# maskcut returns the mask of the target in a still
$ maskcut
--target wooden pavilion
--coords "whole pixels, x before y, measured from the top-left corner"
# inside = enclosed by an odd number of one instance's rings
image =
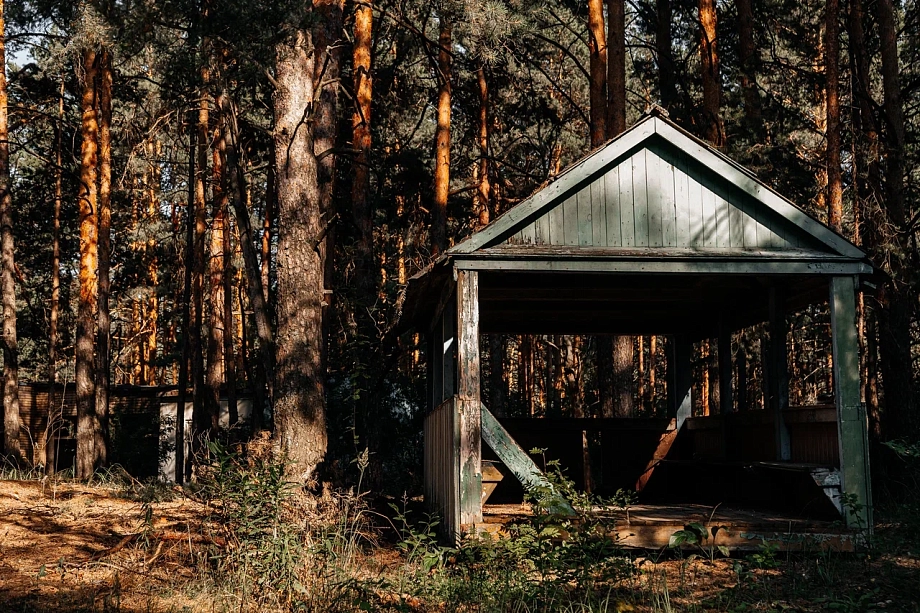
[[[850,529],[867,530],[872,524],[866,417],[860,396],[856,310],[858,290],[874,272],[864,252],[767,186],[753,174],[669,121],[662,113],[653,111],[624,133],[587,156],[489,225],[455,246],[407,284],[400,326],[428,333],[429,410],[425,423],[425,496],[452,535],[468,532],[488,521],[489,509],[483,500],[483,440],[526,489],[542,477],[509,432],[480,402],[480,333],[668,336],[668,419],[643,422],[655,435],[641,453],[630,450],[637,490],[657,479],[656,468],[670,462],[671,483],[682,481],[702,464],[722,466],[719,479],[704,477],[699,481],[734,488],[725,471],[768,472],[782,497],[791,482],[775,475],[796,474],[824,493]],[[832,330],[834,405],[793,412],[789,406],[785,314],[824,301],[829,302]],[[731,332],[764,322],[771,331],[767,354],[765,411],[732,412]],[[718,338],[720,415],[691,418],[692,342]],[[659,545],[663,534],[681,528],[688,515],[646,507],[646,528],[635,518],[623,534],[641,545]],[[775,534],[796,529],[781,516],[779,527],[737,518],[738,532],[759,546],[764,531]],[[570,420],[553,426],[558,436],[565,430],[630,428],[624,420]],[[828,532],[806,519],[798,525],[802,531]],[[740,440],[747,426],[756,427],[757,437]]]

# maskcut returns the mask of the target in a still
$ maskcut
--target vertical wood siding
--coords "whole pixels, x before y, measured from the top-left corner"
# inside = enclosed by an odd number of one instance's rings
[[[508,239],[509,243],[561,246],[610,247],[766,249],[820,248],[805,233],[739,189],[665,142],[652,140],[626,156],[602,174],[565,197],[562,202],[540,215]]]
[[[442,532],[447,539],[455,539],[460,530],[460,475],[459,456],[460,436],[457,401],[452,397],[435,408],[426,418],[424,424],[424,465],[425,499],[430,510],[440,515]]]

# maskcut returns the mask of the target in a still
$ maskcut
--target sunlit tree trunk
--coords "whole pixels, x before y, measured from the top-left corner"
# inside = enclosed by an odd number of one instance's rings
[[[607,101],[606,138],[610,140],[626,130],[626,56],[625,33],[625,0],[607,0],[608,25],[607,40]]]
[[[96,467],[105,466],[107,462],[109,407],[111,320],[109,301],[111,290],[110,270],[111,264],[111,212],[112,158],[111,135],[112,107],[112,58],[109,49],[102,49],[98,56],[98,92],[97,97],[99,128],[98,166],[99,170],[98,209],[98,289],[95,360],[95,398],[96,410],[94,463]]]
[[[224,276],[226,263],[224,257],[224,236],[227,232],[227,220],[226,216],[228,201],[223,182],[225,148],[218,110],[211,143],[212,161],[212,213],[208,260],[207,259],[209,299],[206,377],[206,390],[209,405],[218,409],[212,416],[212,429],[216,430],[219,426],[219,408],[221,387],[225,379],[225,367],[224,344],[225,336],[232,335],[231,330],[225,328],[225,308]]]
[[[373,13],[370,4],[355,7],[353,55],[353,84],[356,102],[352,118],[352,134],[353,146],[356,151],[353,164],[352,203],[352,214],[357,233],[355,260],[355,282],[360,306],[365,309],[374,303],[376,292],[373,233],[370,206],[370,188],[369,155],[371,144],[372,83],[371,64]]]
[[[707,140],[715,146],[720,147],[724,144],[724,130],[720,113],[721,99],[721,89],[719,59],[717,51],[717,9],[715,0],[699,0],[700,42],[700,50],[703,93],[703,132]]]
[[[615,401],[614,409],[616,417],[629,417],[633,416],[635,408],[634,355],[634,347],[632,338],[628,336],[615,336],[613,342],[613,358]]]
[[[839,100],[839,36],[838,32],[839,8],[839,0],[826,0],[825,47],[826,106],[827,110],[826,143],[827,201],[827,213],[828,225],[839,232],[842,228],[842,200],[843,196],[841,158],[841,122]]]
[[[216,430],[219,410],[206,390],[205,379],[202,331],[204,322],[204,281],[206,265],[205,247],[207,224],[207,180],[210,133],[208,88],[210,83],[210,71],[207,65],[207,52],[210,43],[206,40],[201,44],[202,52],[198,98],[196,170],[194,179],[195,187],[195,216],[194,245],[192,265],[192,325],[189,331],[191,346],[191,380],[193,391],[193,423],[197,435]]]
[[[439,90],[438,95],[436,141],[434,188],[434,208],[432,212],[432,254],[438,254],[447,249],[447,205],[450,183],[451,110],[451,97],[452,43],[451,26],[442,15],[439,36],[438,71]]]
[[[3,320],[2,338],[3,350],[3,378],[4,448],[7,455],[16,463],[24,460],[19,442],[19,435],[21,423],[20,416],[18,380],[18,351],[16,313],[15,262],[9,156],[8,103],[6,72],[4,2],[0,0],[0,261],[0,292],[2,296]]]
[[[317,164],[311,125],[303,122],[304,113],[312,107],[314,99],[314,61],[311,32],[301,28],[293,28],[285,41],[276,46],[274,113],[278,225],[277,364],[275,371],[274,408],[276,446],[286,460],[289,478],[302,482],[309,480],[325,455],[327,444],[322,348],[324,264],[319,249],[323,227]]]
[[[477,69],[478,117],[478,137],[479,159],[476,167],[477,175],[474,209],[474,213],[477,217],[478,225],[485,226],[490,222],[491,194],[491,187],[489,165],[490,132],[489,125],[489,93],[484,62],[481,62]]]
[[[78,195],[79,243],[80,254],[79,273],[79,290],[75,347],[75,378],[77,413],[77,445],[75,475],[77,479],[89,479],[94,472],[95,448],[95,435],[98,419],[95,402],[94,358],[96,305],[98,290],[98,232],[97,214],[98,208],[97,185],[98,145],[98,122],[95,84],[97,76],[96,51],[92,48],[87,48],[82,51],[81,142],[81,156]]]
[[[59,345],[59,335],[58,328],[60,309],[60,241],[63,171],[62,160],[64,107],[64,82],[62,78],[60,85],[58,103],[58,120],[55,126],[55,173],[54,205],[52,233],[51,298],[49,308],[49,354],[48,369],[49,395],[49,422],[46,429],[45,454],[45,466],[48,474],[53,474],[56,469],[58,433],[61,426],[62,416],[59,411],[55,390]]]
[[[590,133],[590,140],[592,149],[602,145],[606,138],[606,131],[607,97],[606,93],[607,65],[607,44],[604,21],[603,0],[588,0],[588,30],[589,65]]]

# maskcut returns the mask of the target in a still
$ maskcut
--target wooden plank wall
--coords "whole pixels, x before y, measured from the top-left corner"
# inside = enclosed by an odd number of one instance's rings
[[[562,202],[530,223],[508,239],[508,243],[563,246],[712,248],[735,249],[790,249],[815,247],[812,241],[796,227],[681,152],[663,141],[652,141],[636,150],[594,181],[584,185]]]
[[[455,539],[460,529],[460,484],[459,447],[460,435],[456,399],[452,397],[442,403],[426,416],[424,424],[424,465],[425,499],[430,511],[438,514],[441,519],[442,534],[448,539]]]
[[[685,436],[689,439],[687,447],[692,457],[703,459],[724,459],[744,461],[776,461],[775,431],[772,411],[764,410],[755,410],[721,416],[694,417],[687,420],[687,431]],[[815,464],[830,467],[839,467],[838,438],[835,409],[826,407],[791,407],[782,413],[789,433],[791,456],[788,460],[794,463]],[[722,446],[723,423],[728,443]]]

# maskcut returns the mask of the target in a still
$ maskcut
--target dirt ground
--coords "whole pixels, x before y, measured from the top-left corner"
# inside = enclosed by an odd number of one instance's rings
[[[147,504],[126,499],[113,487],[31,481],[1,481],[0,486],[0,613],[110,611],[141,612],[219,611],[225,609],[199,572],[209,548],[222,546],[221,536],[203,521],[208,509],[178,493],[173,501]],[[899,523],[880,525],[876,540],[880,545],[869,555],[831,553],[802,557],[767,550],[741,558],[709,560],[706,555],[675,557],[667,553],[635,555],[636,575],[618,591],[617,611],[861,611],[882,610],[920,613],[920,545]]]

